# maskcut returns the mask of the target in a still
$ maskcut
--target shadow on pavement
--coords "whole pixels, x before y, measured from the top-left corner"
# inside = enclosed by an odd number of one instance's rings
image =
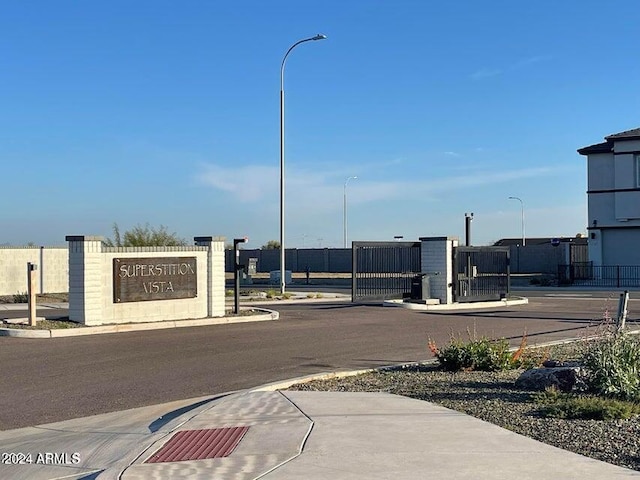
[[[163,427],[168,423],[178,417],[184,414],[201,406],[224,397],[229,394],[223,394],[225,395],[220,395],[185,406],[170,412],[157,419],[149,425],[149,429],[151,433],[154,433]]]

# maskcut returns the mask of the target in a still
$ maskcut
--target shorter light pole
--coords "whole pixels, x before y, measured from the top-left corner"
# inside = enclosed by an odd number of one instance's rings
[[[467,246],[471,246],[471,223],[473,219],[473,213],[469,214],[465,213],[465,245]]]
[[[521,206],[521,225],[522,243],[522,247],[526,246],[525,225],[524,207],[524,203],[521,198],[513,196],[509,196],[508,199],[516,200],[520,202]]]
[[[344,184],[343,201],[343,222],[344,244],[344,248],[347,248],[347,185],[349,180],[359,178],[356,176],[352,176],[347,178]]]
[[[235,258],[234,265],[234,314],[238,315],[239,311],[239,302],[240,280],[240,271],[243,270],[244,266],[240,264],[240,255],[239,244],[248,242],[248,236],[243,238],[236,238],[233,240],[234,254]]]

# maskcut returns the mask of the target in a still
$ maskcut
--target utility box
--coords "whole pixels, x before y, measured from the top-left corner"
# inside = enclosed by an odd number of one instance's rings
[[[411,285],[411,293],[410,298],[413,300],[423,300],[430,299],[430,277],[426,274],[418,274],[412,278]]]
[[[280,270],[275,270],[270,272],[270,278],[269,283],[271,284],[280,285],[280,282],[281,274]],[[291,284],[292,282],[292,274],[291,270],[286,270],[285,273],[285,285]]]
[[[256,275],[257,271],[257,263],[258,259],[256,258],[249,258],[246,267],[246,272],[248,276]]]

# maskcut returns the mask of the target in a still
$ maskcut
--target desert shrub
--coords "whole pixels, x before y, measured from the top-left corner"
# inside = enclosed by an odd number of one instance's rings
[[[532,394],[533,401],[542,406],[537,412],[544,417],[566,419],[614,420],[615,419],[627,419],[640,413],[640,405],[633,402],[610,398],[595,396],[577,395],[559,392],[556,388],[549,388],[542,392]]]
[[[543,348],[526,348],[518,359],[516,359],[517,363],[515,367],[524,369],[525,370],[541,367],[545,361],[551,359],[551,351],[549,347]]]
[[[619,398],[625,400],[640,400],[640,339],[622,332],[608,334],[602,339],[588,342],[583,358],[584,364],[587,370],[586,382],[591,389],[601,395]]]
[[[429,340],[429,348],[437,359],[442,369],[449,371],[471,370],[488,371],[498,371],[513,368],[520,362],[514,359],[515,353],[510,352],[508,341],[504,339],[495,340],[484,337],[477,338],[474,333],[467,342],[458,337],[452,336],[449,344],[442,348],[438,348],[434,341]]]
[[[139,224],[121,234],[117,223],[113,224],[114,239],[106,239],[105,242],[108,246],[115,247],[163,246],[183,246],[187,245],[186,240],[177,236],[176,233],[170,233],[165,225],[161,225],[158,227],[150,226],[147,222],[144,226]]]
[[[21,292],[18,293],[13,295],[13,303],[28,303],[29,299],[28,298],[28,294],[25,292],[19,293]]]

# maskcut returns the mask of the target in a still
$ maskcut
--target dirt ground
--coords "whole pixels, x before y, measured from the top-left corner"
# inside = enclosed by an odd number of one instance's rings
[[[43,294],[37,294],[36,299],[37,303],[45,302],[52,302],[56,303],[63,302],[68,302],[68,293],[47,293]],[[8,295],[0,296],[0,304],[22,303],[26,303],[26,294],[19,294],[17,295]]]

